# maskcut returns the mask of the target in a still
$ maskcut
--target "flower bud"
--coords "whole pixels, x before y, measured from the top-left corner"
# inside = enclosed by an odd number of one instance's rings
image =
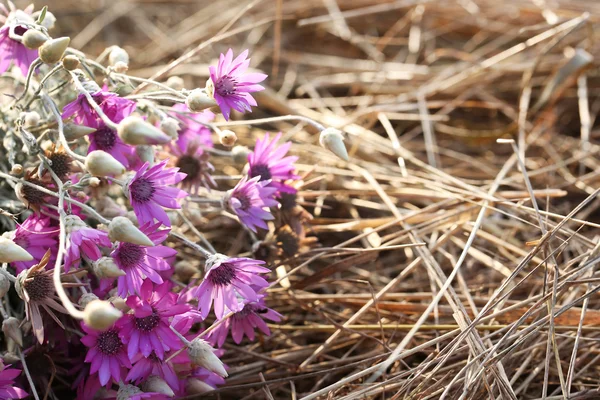
[[[37,49],[45,43],[49,39],[47,35],[40,31],[36,29],[29,29],[22,35],[22,42],[27,48],[32,50]]]
[[[22,332],[20,328],[20,323],[18,319],[14,317],[8,317],[7,319],[3,320],[2,325],[2,330],[5,336],[10,338],[16,342],[19,346],[23,346],[23,339]]]
[[[159,129],[148,123],[139,117],[135,116],[129,116],[120,122],[117,129],[118,135],[124,143],[132,145],[164,144],[170,142],[171,138]]]
[[[139,145],[135,147],[136,156],[137,155],[143,163],[148,162],[151,168],[154,164],[155,159],[154,161],[155,152],[153,146],[149,145]]]
[[[129,67],[128,64],[125,63],[121,61],[118,61],[113,67],[115,71],[115,72],[119,73],[124,74],[128,71]]]
[[[130,63],[129,62],[129,56],[126,50],[118,46],[113,46],[112,49],[109,54],[109,65],[114,66],[119,62],[126,64]]]
[[[233,146],[236,142],[237,138],[236,134],[232,131],[228,130],[221,130],[223,131],[219,131],[219,139],[221,144],[225,146],[229,147]]]
[[[233,161],[237,164],[244,164],[248,162],[248,155],[250,154],[250,150],[248,147],[239,145],[234,147],[231,151],[231,155],[233,159]]]
[[[94,150],[87,155],[85,163],[85,167],[90,174],[98,177],[115,176],[123,174],[126,170],[124,166],[111,155],[101,150]]]
[[[120,386],[117,392],[116,400],[129,400],[133,398],[134,398],[138,399],[142,397],[138,396],[143,393],[142,390],[135,386],[130,384],[126,384]]]
[[[0,273],[0,298],[5,296],[8,292],[10,290],[11,284],[9,279],[4,273]]]
[[[32,112],[28,112],[24,113],[23,117],[24,121],[24,126],[27,128],[37,126],[39,123],[41,118],[38,112],[34,111],[30,111]]]
[[[146,380],[142,386],[142,389],[146,392],[151,392],[163,394],[169,397],[173,397],[175,394],[165,380],[160,377],[155,375],[150,375]]]
[[[56,18],[53,13],[49,12],[51,11],[46,10],[45,16],[43,21],[40,24],[49,30],[53,28],[55,24],[56,20]],[[36,19],[39,17],[40,11],[37,11],[32,14],[32,18]]]
[[[126,242],[143,246],[153,247],[154,243],[140,230],[136,227],[133,224],[127,217],[114,217],[110,223],[108,229],[108,235],[111,241]]]
[[[75,140],[88,135],[95,132],[96,130],[95,128],[91,128],[86,126],[78,125],[71,123],[66,123],[63,128],[63,132],[65,136],[65,138],[69,141]]]
[[[195,377],[192,377],[187,379],[186,386],[186,393],[190,395],[200,394],[207,393],[214,390],[214,388],[205,382]]]
[[[95,300],[99,300],[98,296],[92,293],[85,293],[78,299],[78,304],[85,309],[89,303],[90,303]]]
[[[173,139],[178,139],[179,123],[176,119],[170,117],[168,117],[161,121],[160,129]]]
[[[228,375],[221,360],[215,355],[214,350],[210,344],[201,338],[197,338],[188,344],[187,351],[192,363],[202,367],[223,377],[227,377]]]
[[[89,186],[93,188],[96,188],[100,186],[101,182],[101,181],[99,178],[95,177],[91,177],[89,180]]]
[[[84,308],[84,323],[93,329],[102,330],[109,328],[123,315],[122,312],[112,306],[109,302],[101,300],[93,300]]]
[[[14,243],[13,241],[3,237],[0,237],[0,263],[8,263],[20,261],[30,261],[34,258],[25,250],[21,247]]]
[[[100,259],[92,263],[93,272],[97,277],[102,279],[107,278],[115,278],[126,275],[125,271],[122,270],[117,266],[112,257],[101,257]]]
[[[15,354],[15,353],[11,351],[7,351],[6,353],[2,354],[1,358],[4,363],[9,364],[15,364],[21,361],[20,357]]]
[[[14,164],[11,169],[10,173],[12,174],[10,175],[21,175],[23,172],[23,166],[20,164]]]
[[[110,297],[108,300],[113,306],[124,313],[126,313],[131,310],[130,309],[128,305],[126,304],[126,300],[122,298],[117,295]]]
[[[179,91],[183,89],[184,89],[185,85],[184,81],[181,77],[177,76],[170,76],[165,83],[166,85],[167,86],[175,90]]]
[[[205,92],[200,89],[193,89],[189,94],[186,99],[186,104],[189,110],[193,112],[198,112],[217,105],[216,104],[215,100],[208,96]]]
[[[40,46],[38,51],[40,59],[47,64],[53,64],[59,62],[63,56],[70,42],[70,37],[59,37],[61,38],[51,39],[47,40],[44,44]]]
[[[62,60],[62,64],[65,69],[69,71],[72,71],[78,68],[80,64],[80,62],[79,58],[74,55],[66,55]]]
[[[334,128],[326,128],[321,132],[319,140],[321,146],[326,149],[330,151],[342,160],[347,161],[349,160],[348,154],[345,146],[343,142],[344,138],[341,131]]]

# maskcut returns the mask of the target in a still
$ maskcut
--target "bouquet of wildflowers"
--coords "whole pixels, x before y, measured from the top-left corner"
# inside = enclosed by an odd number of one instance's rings
[[[4,336],[0,367],[0,399],[32,397],[146,399],[176,398],[211,391],[226,381],[228,367],[221,362],[225,342],[238,343],[271,333],[266,322],[280,322],[284,316],[266,305],[279,261],[302,251],[308,241],[304,222],[312,217],[297,203],[297,191],[303,180],[295,171],[292,143],[282,141],[282,133],[257,136],[253,149],[237,145],[234,131],[220,129],[233,113],[250,113],[257,104],[252,94],[262,90],[266,75],[251,70],[247,51],[226,51],[211,67],[205,88],[185,89],[181,78],[172,77],[163,82],[128,75],[129,54],[119,46],[110,47],[95,59],[69,46],[70,38],[51,36],[55,18],[46,8],[18,10],[10,3],[0,6],[0,70],[3,97],[0,101],[0,203],[3,232],[0,242],[0,308]],[[220,253],[202,231],[200,221],[205,213],[220,213],[228,220],[240,224],[254,241],[254,252],[232,256]],[[321,145],[347,160],[342,133],[302,117],[288,116],[277,119],[301,119],[319,129]],[[243,173],[232,176],[232,164]]]

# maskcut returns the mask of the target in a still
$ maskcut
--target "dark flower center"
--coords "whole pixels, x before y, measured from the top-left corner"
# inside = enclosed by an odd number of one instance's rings
[[[31,301],[35,302],[38,301],[42,301],[54,293],[54,287],[52,277],[42,272],[33,272],[29,274],[24,284],[24,288],[28,295]]]
[[[34,205],[38,205],[42,204],[45,200],[46,194],[35,188],[28,185],[23,185],[21,191],[23,198],[30,204]],[[30,178],[26,180],[33,184],[38,186],[45,187],[44,183],[40,180],[35,178]]]
[[[210,271],[210,273],[207,278],[212,285],[219,286],[225,286],[230,284],[236,277],[236,270],[234,266],[230,263],[222,263],[220,266]]]
[[[281,192],[279,202],[281,205],[282,210],[287,211],[291,210],[296,206],[297,202],[297,193],[293,193]]]
[[[115,130],[111,129],[107,126],[103,126],[91,134],[93,140],[96,144],[99,149],[108,152],[113,149],[116,143],[117,139],[117,133]]]
[[[240,193],[236,193],[233,197],[239,201],[241,205],[239,208],[240,209],[244,211],[246,211],[250,208],[252,204],[250,198],[246,195],[244,195]]]
[[[121,266],[128,268],[133,267],[139,264],[142,260],[146,253],[142,246],[130,243],[124,242],[120,244],[117,256],[120,262]]]
[[[155,191],[155,188],[150,180],[142,177],[132,182],[129,189],[131,194],[132,198],[135,202],[142,203],[148,202],[152,197]]]
[[[271,179],[272,177],[271,171],[267,165],[260,164],[252,166],[250,173],[251,177],[255,177],[260,176],[260,181],[263,181]]]
[[[54,172],[58,177],[62,179],[66,177],[70,171],[71,165],[71,158],[64,153],[60,152],[56,152],[51,154],[49,158],[52,163],[51,167]]]
[[[201,161],[197,158],[189,155],[184,155],[180,157],[176,165],[180,170],[180,171],[188,175],[181,181],[185,183],[192,181],[198,176],[202,169]]]
[[[135,325],[137,329],[145,332],[149,332],[153,330],[153,329],[157,327],[160,321],[160,317],[153,308],[153,314],[149,316],[141,318],[134,318]]]
[[[298,237],[294,233],[287,231],[282,231],[278,233],[276,238],[279,246],[283,251],[286,256],[291,257],[295,255],[298,251],[300,246]]]
[[[234,95],[236,92],[236,87],[238,83],[234,78],[228,75],[225,75],[219,79],[215,86],[215,89],[218,94],[224,97]]]
[[[24,26],[20,25],[19,25],[15,27],[14,30],[15,35],[19,36],[23,36],[24,33],[29,29]]]
[[[106,331],[99,334],[97,338],[97,346],[101,353],[108,355],[114,355],[120,351],[123,345],[119,337],[116,329],[111,329]]]

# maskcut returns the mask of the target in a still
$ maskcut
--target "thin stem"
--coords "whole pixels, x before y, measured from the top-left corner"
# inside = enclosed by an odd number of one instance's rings
[[[85,162],[86,158],[82,156],[77,154],[71,150],[64,134],[64,124],[62,118],[58,109],[56,105],[49,95],[41,91],[40,96],[45,104],[49,107],[56,120],[58,125],[59,139],[61,143],[68,155],[77,160],[81,162]]]
[[[40,58],[36,58],[30,66],[28,72],[25,85],[24,90],[20,97],[16,100],[16,103],[20,102],[26,95],[28,91],[31,81],[32,76],[34,71],[38,66],[42,65],[42,60],[41,62]]]
[[[171,236],[178,239],[188,246],[196,250],[201,253],[203,257],[208,258],[214,254],[212,253],[203,247],[191,241],[184,236],[174,232],[170,232],[169,236]]]
[[[34,396],[35,400],[39,400],[39,396],[38,395],[34,384],[28,368],[24,358],[23,354],[19,349],[19,356],[27,379],[31,389]]]
[[[212,124],[215,126],[221,127],[230,126],[255,125],[268,123],[280,121],[300,121],[308,123],[316,128],[320,131],[325,130],[325,126],[310,118],[304,116],[296,115],[286,115],[288,116],[283,116],[266,118],[250,120],[236,121],[229,121]]]
[[[78,90],[80,94],[83,94],[91,107],[93,108],[107,126],[112,129],[117,130],[118,126],[109,118],[106,115],[96,102],[91,95],[83,86],[79,80],[77,74],[70,72],[74,83]]]

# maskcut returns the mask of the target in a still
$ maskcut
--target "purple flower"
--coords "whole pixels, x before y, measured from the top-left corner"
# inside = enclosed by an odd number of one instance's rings
[[[53,226],[50,218],[32,214],[20,225],[18,226],[13,235],[12,240],[18,245],[26,250],[33,256],[34,260],[23,262],[15,262],[11,263],[18,273],[36,264],[38,264],[48,249],[55,249],[57,244],[57,237],[59,229]],[[50,262],[55,258],[55,252],[53,252]]]
[[[263,298],[256,302],[251,302],[244,304],[242,309],[234,314],[209,334],[209,339],[219,347],[223,345],[230,331],[234,342],[238,344],[242,341],[244,334],[251,340],[254,340],[256,327],[266,335],[270,335],[270,331],[267,325],[263,319],[278,322],[282,319],[282,315],[271,309],[266,307]]]
[[[155,375],[161,377],[171,388],[174,392],[180,390],[180,382],[176,373],[175,370],[174,364],[183,364],[190,363],[186,352],[180,353],[168,361],[159,359],[154,352],[147,357],[145,357],[141,354],[136,354],[132,360],[133,366],[127,375],[126,380],[138,384],[146,379],[151,375]],[[172,355],[166,352],[167,358]]]
[[[177,145],[182,151],[188,148],[190,142],[195,143],[199,153],[202,153],[202,147],[211,148],[214,146],[211,136],[211,131],[204,125],[200,122],[211,122],[215,117],[214,113],[208,110],[205,110],[199,113],[189,114],[189,111],[186,105],[182,103],[177,103],[172,108],[175,112],[169,113],[180,121],[180,128],[176,142]]]
[[[281,136],[280,132],[271,141],[268,133],[263,139],[257,140],[256,145],[253,152],[248,155],[249,167],[248,175],[252,177],[259,177],[259,181],[263,181],[270,180],[270,186],[274,187],[280,192],[295,193],[295,189],[285,184],[284,181],[299,178],[294,173],[295,168],[293,164],[298,158],[297,156],[285,156],[291,146],[291,142],[287,142],[278,147],[276,144]]]
[[[186,197],[188,193],[175,187],[170,187],[167,185],[174,185],[182,181],[187,176],[183,173],[180,173],[178,168],[165,168],[167,159],[151,167],[146,162],[136,173],[126,186],[127,193],[135,214],[140,224],[145,224],[151,222],[155,219],[163,223],[167,228],[171,226],[168,216],[162,207],[173,209],[177,209],[182,208],[176,200]]]
[[[258,300],[257,291],[268,286],[268,282],[257,274],[271,272],[268,268],[262,267],[263,261],[246,258],[230,258],[221,254],[216,254],[206,259],[205,270],[205,276],[202,282],[195,290],[193,294],[198,300],[198,307],[203,318],[207,316],[214,302],[215,314],[218,319],[222,318],[226,309],[236,312],[241,310],[243,306],[238,300],[238,296],[249,302]]]
[[[103,90],[100,90],[90,95],[108,118],[113,122],[118,123],[133,112],[136,106],[134,101],[120,97],[115,93],[108,92]],[[66,105],[63,109],[62,118],[66,119],[74,115],[73,121],[78,124],[82,124],[93,128],[100,127],[101,121],[99,116],[89,103],[85,95],[79,94],[76,100]]]
[[[136,355],[141,352],[144,357],[149,357],[152,352],[160,359],[164,359],[165,351],[176,350],[182,347],[181,340],[170,329],[170,317],[184,313],[192,307],[186,304],[177,304],[177,294],[170,292],[171,286],[168,281],[153,288],[152,280],[146,279],[140,289],[140,296],[131,296],[127,298],[126,303],[134,313],[122,317],[116,324],[120,329],[119,335],[124,343],[128,345],[126,350],[131,361]]]
[[[217,386],[225,384],[225,379],[213,372],[209,371],[202,367],[198,367],[192,371],[191,376],[202,381],[214,389],[218,388]]]
[[[98,247],[111,247],[111,243],[106,232],[101,231],[88,227],[77,215],[70,215],[66,217],[67,235],[67,240],[64,269],[68,272],[70,267],[81,262],[81,253],[91,261],[95,261],[103,256]]]
[[[276,188],[269,186],[270,181],[265,181],[259,182],[259,177],[255,177],[249,180],[248,177],[243,177],[237,185],[233,189],[229,191],[226,200],[228,207],[237,215],[241,222],[255,233],[257,227],[269,229],[265,221],[274,219],[271,213],[264,209],[275,206],[279,203],[274,199],[274,195],[277,190]]]
[[[97,125],[97,130],[88,136],[90,144],[89,143],[88,153],[89,153],[95,150],[101,150],[110,154],[126,168],[130,167],[130,158],[135,157],[135,150],[133,146],[130,146],[122,142],[116,131],[100,121]]]
[[[184,140],[170,146],[170,151],[167,152],[167,157],[169,157],[169,164],[178,168],[181,173],[185,174],[185,178],[180,183],[181,187],[193,193],[197,193],[201,186],[208,188],[211,186],[214,187],[218,186],[210,174],[214,171],[214,167],[209,161],[209,154],[202,151],[200,140]]]
[[[81,323],[82,329],[88,334],[81,339],[82,343],[89,348],[84,362],[91,363],[90,373],[94,375],[97,371],[101,386],[105,386],[112,377],[113,381],[117,383],[122,380],[122,376],[124,372],[124,368],[130,368],[131,365],[127,356],[124,345],[119,337],[117,328],[113,327],[103,331],[96,331]]]
[[[160,245],[168,236],[169,230],[158,230],[161,224],[147,223],[139,228],[156,245],[153,247],[148,247],[125,242],[120,243],[117,247],[111,254],[117,266],[125,272],[126,276],[120,276],[117,283],[118,295],[123,298],[140,292],[144,279],[147,278],[156,284],[160,284],[164,281],[157,271],[163,271],[168,270],[172,267],[163,259],[177,255],[177,251],[169,247]]]
[[[219,107],[225,119],[229,120],[231,109],[244,113],[244,111],[252,112],[251,106],[257,106],[256,100],[249,93],[260,91],[265,89],[259,83],[266,79],[267,75],[260,73],[246,73],[250,60],[247,58],[248,50],[243,51],[233,62],[233,52],[230,48],[225,55],[221,54],[217,67],[211,66],[209,68],[211,81],[214,86],[214,91],[213,96]]]
[[[0,23],[4,24],[0,29],[0,74],[6,72],[12,63],[19,68],[24,76],[27,76],[29,68],[38,55],[38,51],[29,49],[22,44],[19,40],[28,29],[26,25],[19,23],[21,22],[30,23],[34,22],[30,15],[33,10],[32,6],[28,7],[23,11],[13,9],[12,4],[8,3],[11,8],[11,13],[1,4],[0,11],[3,11],[7,16],[0,15]]]
[[[4,365],[0,359],[0,400],[11,399],[21,399],[26,397],[29,395],[23,389],[13,386],[14,380],[21,372],[21,370],[17,369],[10,368],[10,365]]]

